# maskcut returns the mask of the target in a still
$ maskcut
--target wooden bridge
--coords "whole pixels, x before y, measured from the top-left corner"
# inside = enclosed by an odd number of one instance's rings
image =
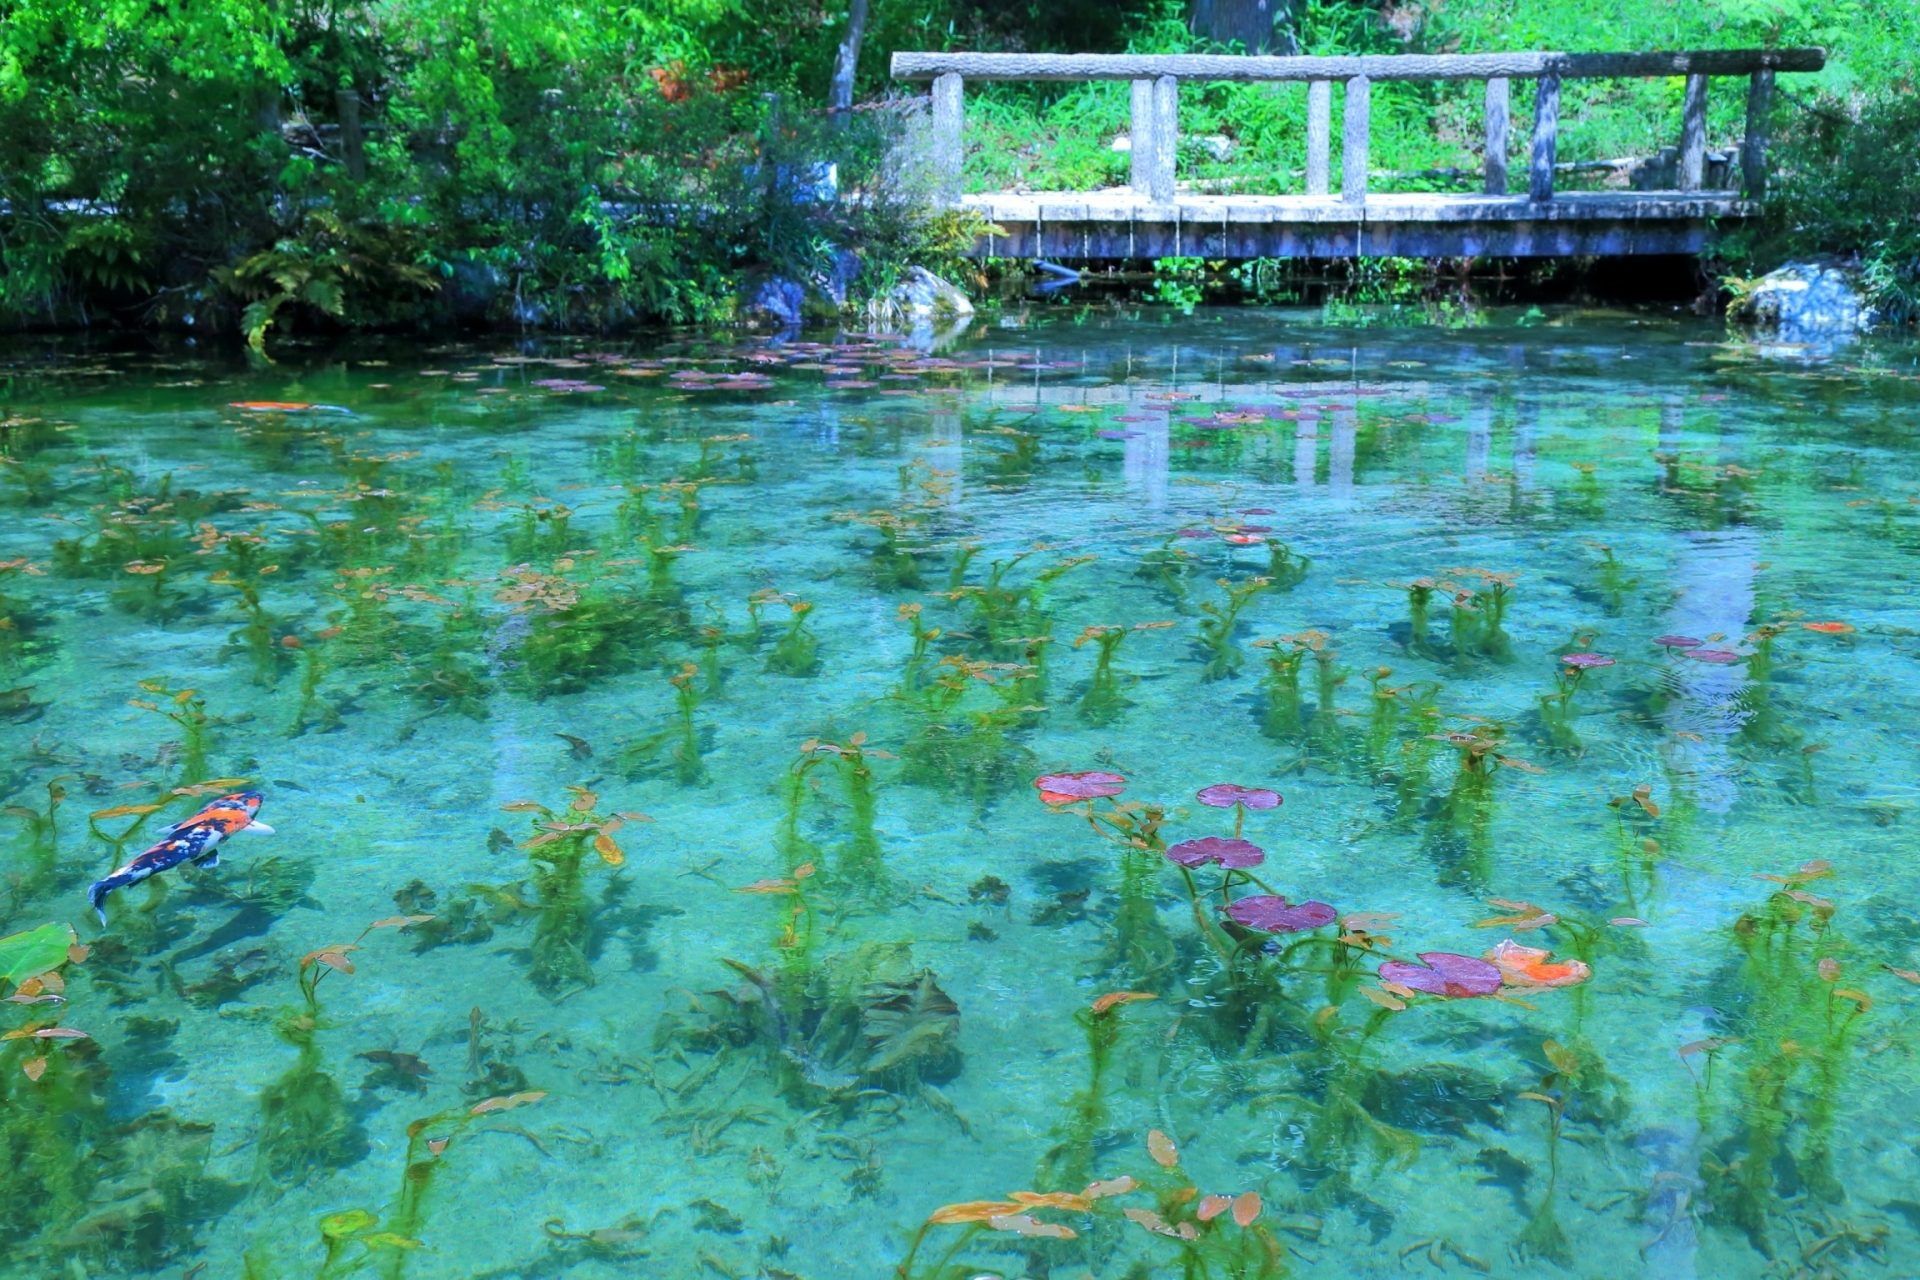
[[[1311,57],[895,53],[891,73],[902,80],[931,80],[931,157],[939,200],[981,212],[998,230],[977,242],[975,256],[1087,259],[1407,256],[1422,257],[1693,254],[1706,247],[1713,221],[1754,216],[1765,191],[1769,115],[1776,72],[1817,72],[1826,60],[1821,48],[1630,53],[1519,52],[1494,54]],[[1131,81],[1130,185],[1096,192],[963,193],[964,87],[967,80]],[[1180,85],[1208,81],[1307,83],[1304,195],[1210,195],[1181,190],[1174,178]],[[1566,79],[1678,77],[1686,78],[1674,190],[1555,192],[1561,86]],[[1371,86],[1378,81],[1480,80],[1485,82],[1484,180],[1481,194],[1375,194],[1368,191]],[[1745,131],[1735,189],[1708,187],[1706,118],[1709,80],[1717,76],[1747,76]],[[1537,81],[1526,192],[1509,194],[1510,83],[1517,78]],[[1336,81],[1344,91],[1339,191],[1331,191],[1331,101]]]

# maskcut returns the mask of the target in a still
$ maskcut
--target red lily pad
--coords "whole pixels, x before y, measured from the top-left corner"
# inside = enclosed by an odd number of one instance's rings
[[[1264,810],[1278,807],[1283,801],[1279,793],[1268,789],[1243,787],[1237,784],[1221,783],[1211,785],[1199,791],[1195,797],[1202,803],[1211,807],[1230,807],[1237,804],[1249,809]]]
[[[1378,970],[1381,978],[1415,990],[1453,998],[1484,997],[1498,991],[1503,983],[1500,969],[1487,961],[1454,953],[1433,952],[1419,954],[1420,964],[1389,960]]]
[[[1260,865],[1264,860],[1264,850],[1245,840],[1220,837],[1205,837],[1176,844],[1166,851],[1166,856],[1172,861],[1187,868],[1196,868],[1212,862],[1229,869],[1240,869]]]
[[[1061,804],[1122,794],[1127,780],[1117,773],[1098,771],[1087,772],[1044,775],[1033,780],[1033,785],[1040,793],[1042,800],[1049,804]]]
[[[1251,895],[1234,901],[1226,910],[1227,917],[1243,927],[1269,933],[1282,934],[1315,929],[1326,925],[1337,919],[1338,913],[1331,905],[1315,901],[1290,906],[1284,897],[1277,895]]]

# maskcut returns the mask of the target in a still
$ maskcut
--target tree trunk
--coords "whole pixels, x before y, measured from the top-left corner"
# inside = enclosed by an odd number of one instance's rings
[[[1246,54],[1276,54],[1287,56],[1297,54],[1298,48],[1294,30],[1291,0],[1194,0],[1191,27],[1194,33],[1223,44],[1239,43]]]
[[[868,0],[850,0],[847,31],[838,49],[829,93],[828,106],[832,112],[846,112],[852,105],[858,58],[868,16]]]

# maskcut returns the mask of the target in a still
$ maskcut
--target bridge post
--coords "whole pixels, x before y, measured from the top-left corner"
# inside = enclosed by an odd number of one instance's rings
[[[949,206],[958,203],[962,191],[963,131],[963,76],[950,72],[934,77],[931,92],[933,165],[936,201]]]
[[[1343,127],[1342,201],[1349,203],[1364,203],[1367,193],[1370,122],[1370,79],[1365,76],[1355,76],[1346,81]]]
[[[1747,104],[1746,129],[1741,152],[1741,160],[1745,193],[1749,199],[1759,200],[1764,196],[1767,183],[1766,154],[1769,137],[1769,118],[1775,73],[1773,69],[1767,68],[1751,73]]]
[[[1326,196],[1329,192],[1330,122],[1331,114],[1331,81],[1316,78],[1308,83],[1308,116],[1307,120],[1305,190],[1308,195]]]
[[[1690,74],[1686,77],[1679,165],[1679,190],[1691,192],[1700,190],[1703,184],[1706,143],[1706,117],[1708,77],[1702,74]]]
[[[1136,79],[1131,82],[1129,141],[1130,188],[1138,195],[1147,195],[1151,188],[1151,174],[1154,152],[1154,81],[1150,79]]]
[[[1485,90],[1484,193],[1490,195],[1507,195],[1508,173],[1508,153],[1510,145],[1510,81],[1504,77],[1494,77],[1487,80]]]
[[[1550,70],[1541,76],[1537,83],[1529,179],[1529,199],[1534,202],[1546,202],[1553,199],[1561,82],[1558,72]]]
[[[1156,79],[1153,86],[1154,120],[1152,132],[1153,162],[1148,177],[1150,197],[1157,204],[1172,204],[1176,197],[1176,172],[1178,125],[1178,78],[1164,74]]]

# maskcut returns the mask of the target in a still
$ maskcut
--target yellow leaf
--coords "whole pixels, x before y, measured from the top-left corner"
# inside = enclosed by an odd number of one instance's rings
[[[532,801],[516,801],[502,806],[502,811],[509,812],[548,812],[544,806]]]
[[[94,812],[89,817],[98,820],[124,816],[143,815],[153,813],[164,807],[162,804],[146,804],[142,805],[122,805]]]
[[[1118,1178],[1090,1183],[1082,1194],[1088,1201],[1126,1193],[1135,1189],[1139,1184],[1130,1176],[1124,1175]]]
[[[1034,1192],[1010,1192],[1010,1198],[1026,1208],[1057,1208],[1078,1211],[1091,1210],[1091,1202],[1083,1196],[1065,1192],[1038,1193]]]
[[[764,879],[739,888],[734,892],[754,894],[789,894],[797,891],[793,881],[785,879]]]
[[[1209,1194],[1202,1197],[1194,1214],[1201,1222],[1208,1222],[1226,1212],[1233,1202],[1231,1196],[1216,1194]]]
[[[1900,969],[1889,965],[1884,965],[1887,971],[1908,982],[1920,986],[1920,971]]]
[[[48,1060],[42,1056],[27,1060],[22,1065],[23,1072],[30,1081],[36,1082],[43,1076],[48,1064]]]
[[[423,1241],[407,1238],[391,1232],[383,1232],[363,1237],[363,1241],[370,1246],[394,1248],[409,1250],[423,1248]]]
[[[947,1205],[935,1210],[927,1220],[930,1224],[945,1225],[986,1222],[994,1217],[1018,1212],[1021,1206],[1014,1202],[976,1201]]]
[[[593,847],[607,865],[620,866],[625,862],[624,854],[616,842],[608,835],[603,832],[594,836]]]
[[[1870,996],[1863,992],[1852,989],[1836,988],[1832,994],[1836,997],[1843,998],[1853,1001],[1861,1012],[1867,1012],[1871,1007],[1873,1002]]]
[[[434,915],[407,915],[384,918],[371,923],[367,928],[372,929],[396,927],[404,928],[413,924],[422,923],[434,919]]]
[[[1369,987],[1362,987],[1361,994],[1366,998],[1380,1007],[1393,1011],[1403,1011],[1408,1007],[1404,1001],[1380,989]]]
[[[1244,1228],[1250,1226],[1263,1212],[1263,1201],[1257,1192],[1248,1191],[1235,1198],[1232,1208],[1232,1217],[1237,1226]]]
[[[1127,991],[1119,991],[1105,994],[1095,1000],[1090,1009],[1095,1016],[1104,1014],[1110,1009],[1117,1006],[1135,1002],[1153,1000],[1156,996],[1150,993]]]
[[[989,1226],[994,1230],[1011,1232],[1026,1237],[1069,1239],[1076,1238],[1076,1233],[1071,1229],[1062,1225],[1043,1222],[1024,1214],[997,1215],[988,1220]]]

